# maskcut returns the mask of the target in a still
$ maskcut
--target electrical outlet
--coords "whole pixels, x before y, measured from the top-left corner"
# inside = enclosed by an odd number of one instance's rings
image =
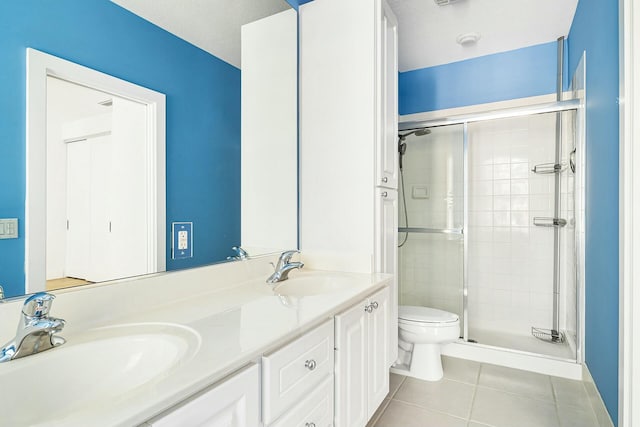
[[[193,257],[193,237],[192,233],[193,229],[193,222],[174,222],[172,225],[172,259],[184,259]]]
[[[4,219],[0,219],[0,239],[14,239],[18,238],[18,218],[6,218]]]

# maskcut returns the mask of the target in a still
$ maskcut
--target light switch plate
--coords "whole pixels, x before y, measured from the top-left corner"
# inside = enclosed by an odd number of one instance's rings
[[[14,239],[18,238],[18,218],[5,218],[0,220],[0,239]]]
[[[193,257],[193,222],[172,222],[172,259],[184,259]]]

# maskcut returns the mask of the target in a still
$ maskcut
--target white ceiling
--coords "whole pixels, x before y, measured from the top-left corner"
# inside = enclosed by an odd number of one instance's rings
[[[252,22],[291,8],[285,0],[110,0],[113,2],[173,34],[225,61],[239,68],[241,64],[240,43],[240,29],[242,25]]]
[[[445,6],[437,6],[433,0],[387,0],[398,19],[399,43],[399,68],[401,72],[449,63],[486,55],[554,41],[561,36],[567,36],[577,7],[578,0],[460,0]],[[464,47],[456,43],[457,36],[469,32],[479,33],[481,37],[475,46]]]
[[[433,0],[387,0],[399,20],[399,70],[406,71],[434,66],[554,41],[561,36],[567,36],[577,7],[578,0],[459,0],[446,6],[437,6]],[[290,8],[284,0],[110,0],[115,3],[233,65],[240,68],[240,26]],[[464,47],[456,43],[457,35],[474,31],[481,35],[476,45]]]

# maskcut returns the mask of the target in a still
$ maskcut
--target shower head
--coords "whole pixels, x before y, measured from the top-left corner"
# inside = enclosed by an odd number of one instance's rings
[[[399,141],[403,141],[409,136],[413,134],[415,134],[415,136],[422,136],[427,135],[431,133],[431,130],[427,128],[422,128],[415,130],[411,131],[404,134],[399,134]]]

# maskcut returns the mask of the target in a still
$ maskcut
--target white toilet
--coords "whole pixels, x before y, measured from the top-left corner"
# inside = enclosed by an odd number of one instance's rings
[[[441,356],[441,346],[459,339],[460,334],[459,315],[434,308],[411,306],[399,306],[398,326],[399,330],[399,346],[400,353],[405,355],[405,362],[408,371],[407,375],[417,378],[430,381],[439,381],[443,376],[443,372]]]

